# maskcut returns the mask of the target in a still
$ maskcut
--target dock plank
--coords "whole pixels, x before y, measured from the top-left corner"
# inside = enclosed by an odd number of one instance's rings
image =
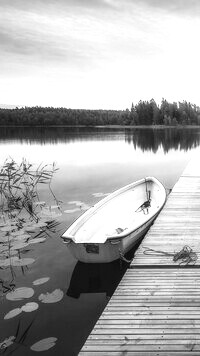
[[[173,189],[162,211],[146,235],[136,252],[132,262],[102,314],[78,355],[85,356],[117,356],[121,355],[148,356],[179,356],[200,355],[200,218],[200,166],[196,164],[196,157],[189,163]],[[173,257],[175,253],[180,251],[187,244],[196,254],[196,263],[180,264],[180,261],[174,262]]]
[[[186,352],[195,353],[200,352],[200,273],[198,269],[191,268],[187,269],[180,268],[172,269],[148,268],[142,269],[133,268],[128,269],[97,323],[96,324],[85,345],[79,354],[83,356],[94,354],[102,356],[105,354],[122,355],[126,352],[127,355],[141,355],[149,352],[153,356],[158,355],[158,352],[162,352],[162,356],[166,353],[171,356],[175,353],[184,356]],[[182,283],[184,282],[185,277],[190,279],[190,284],[187,289],[188,293],[184,291]],[[139,290],[135,281],[142,281]],[[127,287],[127,283],[129,283],[127,293],[125,288]],[[155,292],[160,294],[156,297]],[[163,281],[163,276],[167,277]],[[191,283],[195,280],[195,284]]]

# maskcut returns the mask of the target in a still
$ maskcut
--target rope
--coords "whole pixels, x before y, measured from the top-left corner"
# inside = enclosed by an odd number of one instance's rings
[[[192,248],[186,245],[178,252],[176,253],[171,253],[163,251],[155,250],[152,249],[147,247],[144,247],[145,250],[142,252],[146,255],[152,255],[173,256],[173,261],[176,262],[180,259],[179,264],[187,264],[191,263],[195,264],[198,258],[197,254],[194,252],[193,252]]]
[[[132,259],[129,260],[125,258],[123,253],[122,252],[120,248],[119,249],[119,256],[120,260],[121,260],[127,263],[131,263]]]

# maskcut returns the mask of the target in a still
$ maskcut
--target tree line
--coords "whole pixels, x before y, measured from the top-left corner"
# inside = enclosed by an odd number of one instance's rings
[[[135,106],[133,103],[130,109],[122,110],[96,110],[76,109],[45,107],[26,107],[11,109],[0,109],[0,126],[18,126],[22,125],[35,126],[65,125],[70,126],[91,126],[114,125],[135,125],[133,126],[146,125],[150,126],[161,125],[169,126],[184,125],[200,125],[200,108],[194,104],[186,101],[169,103],[166,99],[162,99],[161,104],[157,104],[153,98],[149,101],[139,101]]]

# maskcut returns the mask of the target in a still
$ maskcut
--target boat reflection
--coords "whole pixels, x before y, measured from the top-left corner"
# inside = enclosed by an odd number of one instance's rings
[[[123,263],[118,260],[108,263],[85,263],[78,261],[73,271],[69,287],[67,293],[67,295],[73,298],[79,298],[82,293],[106,293],[106,296],[111,297],[124,274],[127,268],[127,264]]]

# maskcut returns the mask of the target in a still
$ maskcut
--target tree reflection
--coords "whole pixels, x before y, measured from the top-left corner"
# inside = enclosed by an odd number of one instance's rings
[[[138,148],[142,149],[142,151],[151,151],[156,153],[159,148],[162,148],[165,154],[171,149],[188,151],[199,146],[200,140],[199,130],[190,129],[174,128],[167,128],[163,129],[143,129],[125,130],[125,139],[129,144],[133,144],[135,149]]]
[[[4,142],[6,143],[11,141],[31,144],[38,143],[42,145],[51,144],[66,143],[80,141],[121,141],[125,140],[128,144],[133,144],[134,148],[139,148],[143,151],[151,151],[156,153],[159,148],[163,149],[166,154],[171,149],[188,151],[200,145],[200,129],[196,128],[123,128],[89,127],[18,127],[2,127],[0,131],[0,142]]]

